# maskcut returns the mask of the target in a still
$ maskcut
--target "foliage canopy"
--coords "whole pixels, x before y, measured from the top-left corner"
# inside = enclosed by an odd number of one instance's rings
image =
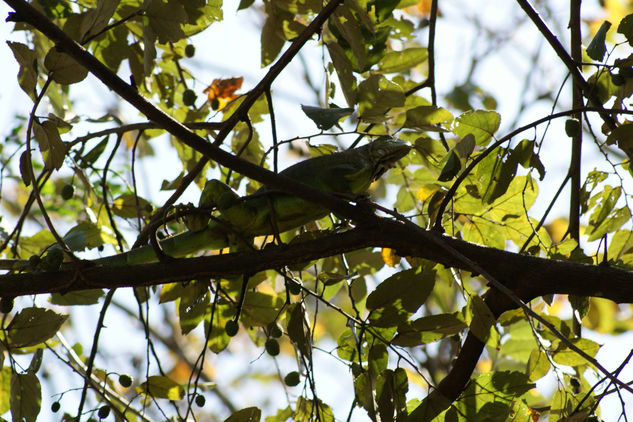
[[[617,368],[607,359],[596,359],[600,348],[591,333],[620,335],[633,328],[633,239],[630,197],[632,171],[633,3],[601,6],[609,21],[581,19],[580,0],[572,0],[564,16],[549,3],[517,0],[508,22],[491,21],[470,1],[463,11],[437,0],[286,0],[240,0],[237,14],[257,18],[263,74],[259,81],[224,73],[211,80],[196,63],[222,64],[205,37],[231,10],[219,0],[37,0],[6,0],[14,28],[8,46],[19,66],[16,82],[31,100],[30,109],[17,110],[0,150],[2,180],[0,340],[0,411],[16,421],[45,419],[49,413],[64,412],[64,420],[107,418],[133,420],[322,421],[349,418],[377,420],[548,421],[601,420],[603,399],[618,394],[622,414],[633,390],[620,375],[630,355]],[[205,226],[216,204],[195,206],[190,203],[210,179],[220,179],[245,196],[264,185],[316,203],[333,213],[296,230],[255,239],[252,248],[233,247],[181,259],[164,256],[157,263],[116,266],[95,259],[152,243],[168,235]],[[372,186],[369,199],[312,191],[303,181],[278,176],[285,159],[303,159],[357,146],[385,135],[408,141],[413,150]],[[494,93],[476,77],[481,65],[494,50],[505,64],[515,61],[520,37],[529,36],[538,45],[511,67],[524,84],[521,99],[511,99],[503,79]],[[463,52],[470,60],[464,81],[439,70],[449,48],[442,26],[462,25],[465,16],[479,46]],[[279,81],[306,93],[312,97],[303,104],[286,98]],[[97,91],[116,106],[90,108],[82,97]],[[267,386],[267,392],[250,400],[247,381]],[[237,359],[241,367],[262,364],[261,372],[223,369]],[[323,392],[338,383],[350,404]],[[544,106],[551,111],[536,118],[530,109]],[[323,369],[323,356],[341,367]],[[236,42],[221,33],[214,43]],[[299,77],[281,71],[298,68],[304,73]],[[518,113],[502,105],[516,100]],[[320,380],[326,370],[337,382]]]

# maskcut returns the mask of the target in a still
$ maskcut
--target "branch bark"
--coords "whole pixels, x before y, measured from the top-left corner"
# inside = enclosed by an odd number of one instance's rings
[[[184,259],[176,259],[170,262],[123,266],[72,266],[67,269],[51,272],[0,275],[0,296],[14,297],[22,295],[72,291],[88,289],[147,286],[206,277],[211,278],[225,277],[277,268],[368,247],[387,247],[396,250],[399,255],[421,257],[448,266],[469,270],[450,254],[435,246],[441,242],[477,263],[526,302],[543,295],[552,294],[571,294],[606,298],[618,303],[633,303],[633,273],[623,269],[603,265],[597,266],[518,254],[474,244],[424,229],[412,230],[410,225],[379,217],[374,217],[371,224],[361,226],[343,233],[329,235],[316,240],[295,244],[276,247],[268,247],[260,251]]]

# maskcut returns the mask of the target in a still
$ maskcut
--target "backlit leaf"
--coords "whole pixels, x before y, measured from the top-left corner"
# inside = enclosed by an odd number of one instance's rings
[[[78,63],[69,55],[59,51],[53,47],[49,51],[45,58],[44,64],[46,68],[51,74],[53,80],[63,85],[70,85],[81,81],[86,78],[89,71]]]
[[[177,0],[151,0],[144,14],[149,20],[150,25],[157,37],[159,42],[163,44],[170,42],[175,42],[185,37],[185,34],[182,28],[183,24],[187,23],[188,17],[181,2]]]
[[[594,60],[601,61],[606,53],[606,46],[605,41],[606,35],[612,24],[608,21],[604,21],[596,33],[588,46],[586,50],[588,56]]]
[[[26,373],[22,374],[14,373],[11,378],[10,408],[13,421],[35,422],[41,409],[41,386],[38,377],[32,373]]]
[[[261,410],[256,407],[248,407],[235,412],[230,416],[226,418],[224,422],[259,422],[261,419]]]
[[[408,48],[401,51],[393,51],[386,54],[380,61],[378,65],[380,70],[385,73],[391,73],[400,72],[418,65],[426,60],[428,56],[428,52],[426,48],[420,47],[414,47],[412,48]]]
[[[183,399],[185,395],[185,391],[182,386],[169,378],[164,376],[149,376],[147,381],[136,387],[136,392],[142,394],[156,398],[161,398],[175,401]]]
[[[7,327],[7,340],[9,345],[14,348],[21,348],[38,345],[54,336],[68,317],[67,315],[62,315],[48,309],[33,307],[25,308],[16,314]]]
[[[500,124],[501,119],[499,114],[493,111],[475,110],[477,111],[469,111],[456,118],[453,130],[454,133],[462,138],[471,133],[475,137],[475,141],[478,146],[483,146],[487,145],[491,138],[498,129]]]
[[[36,52],[25,45],[21,43],[8,41],[7,44],[11,49],[15,58],[18,62],[20,66],[18,74],[18,82],[23,91],[33,99],[37,98],[36,97],[35,89],[37,81],[37,69]]]
[[[555,362],[562,365],[575,366],[584,365],[588,363],[586,359],[568,347],[559,340],[556,340],[552,348],[553,349],[552,358]],[[595,356],[601,346],[590,339],[582,338],[571,339],[572,344],[584,352],[591,357]]]
[[[359,115],[362,119],[371,121],[375,119],[379,120],[385,117],[384,115],[390,108],[403,106],[405,99],[404,94],[400,86],[390,81],[381,75],[372,75],[360,84],[358,88]]]
[[[320,130],[329,130],[332,126],[337,125],[340,119],[351,114],[355,110],[352,108],[324,108],[302,105],[301,107],[303,111],[317,126]]]

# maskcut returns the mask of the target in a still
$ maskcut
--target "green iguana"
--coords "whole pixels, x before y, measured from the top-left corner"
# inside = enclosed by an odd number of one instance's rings
[[[200,231],[190,230],[160,241],[160,248],[168,257],[181,257],[198,251],[220,249],[233,245],[236,239],[251,239],[256,236],[282,233],[326,216],[328,210],[314,203],[267,187],[262,187],[250,196],[241,197],[229,186],[217,180],[210,180],[204,187],[200,202],[204,205],[213,205],[218,211]],[[379,178],[400,159],[407,155],[411,148],[407,143],[394,138],[382,137],[365,146],[305,160],[289,167],[279,173],[323,191],[350,196],[358,196],[366,193],[371,183]],[[158,261],[154,248],[150,245],[112,256],[94,260],[97,265],[118,265],[148,263]]]

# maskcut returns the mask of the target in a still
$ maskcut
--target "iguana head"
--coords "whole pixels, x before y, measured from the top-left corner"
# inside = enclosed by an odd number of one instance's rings
[[[384,136],[375,140],[371,143],[365,146],[367,149],[369,160],[372,165],[372,181],[376,180],[382,176],[385,172],[394,167],[396,162],[408,154],[412,147],[408,143],[396,138]]]

